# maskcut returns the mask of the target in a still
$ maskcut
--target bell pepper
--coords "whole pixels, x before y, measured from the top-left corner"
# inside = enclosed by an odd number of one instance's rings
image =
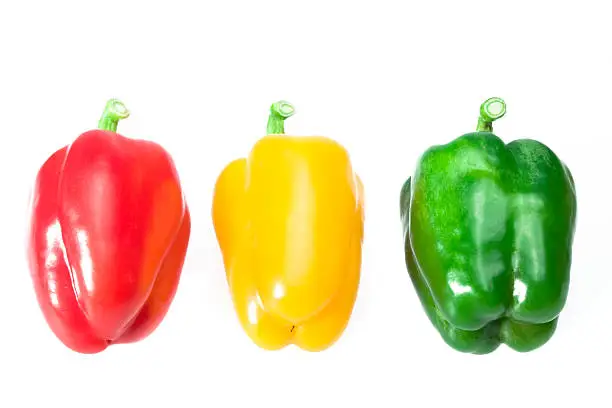
[[[64,345],[77,352],[90,354],[101,352],[112,344],[137,342],[152,333],[165,316],[176,292],[190,235],[190,216],[172,158],[160,145],[149,141],[128,138],[116,133],[118,121],[129,116],[129,112],[120,101],[110,99],[99,122],[98,129],[85,132],[50,156],[38,171],[32,197],[28,249],[30,269],[36,296],[44,317],[51,330]]]
[[[569,168],[543,143],[529,139],[516,140],[506,144],[492,132],[492,122],[506,114],[506,104],[499,98],[490,98],[482,104],[476,131],[459,137],[447,144],[430,147],[421,157],[414,175],[405,182],[401,191],[401,216],[404,232],[406,265],[416,292],[429,319],[449,346],[461,352],[483,354],[492,352],[502,343],[519,352],[532,351],[545,344],[553,335],[568,294],[576,211],[576,197],[574,181]]]
[[[255,143],[248,157],[234,160],[224,168],[216,182],[212,210],[212,217],[234,306],[241,326],[253,342],[263,349],[278,350],[292,343],[307,351],[321,351],[334,344],[344,331],[352,312],[359,284],[364,213],[364,195],[361,180],[353,170],[348,153],[340,144],[326,137],[284,135],[284,120],[294,114],[293,106],[281,100],[272,105],[266,135]]]

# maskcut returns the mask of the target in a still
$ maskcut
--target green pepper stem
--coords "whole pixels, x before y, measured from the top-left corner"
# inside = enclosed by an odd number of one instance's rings
[[[271,135],[274,134],[284,134],[284,121],[295,113],[295,109],[289,102],[283,101],[279,101],[271,105],[270,114],[267,125],[267,134]]]
[[[487,99],[485,102],[483,102],[480,108],[480,116],[478,120],[477,128],[477,132],[492,132],[492,123],[496,120],[504,116],[506,112],[506,105],[503,99],[496,97]]]
[[[120,101],[116,99],[110,99],[107,103],[98,124],[98,128],[101,130],[106,130],[116,132],[119,120],[124,119],[128,117],[130,113],[124,104]]]

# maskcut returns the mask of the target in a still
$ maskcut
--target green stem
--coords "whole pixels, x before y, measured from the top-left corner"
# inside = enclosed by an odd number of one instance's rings
[[[477,128],[477,132],[492,132],[492,123],[496,120],[504,116],[506,112],[506,105],[503,99],[496,97],[487,99],[485,102],[483,102],[480,108],[480,116],[478,120]]]
[[[124,104],[120,101],[116,99],[110,99],[107,103],[98,124],[98,128],[101,130],[106,130],[116,132],[119,120],[124,119],[128,117],[130,113]]]
[[[295,113],[295,109],[289,102],[283,101],[279,101],[271,105],[270,114],[267,125],[267,134],[271,135],[274,134],[284,134],[284,120],[290,117]]]

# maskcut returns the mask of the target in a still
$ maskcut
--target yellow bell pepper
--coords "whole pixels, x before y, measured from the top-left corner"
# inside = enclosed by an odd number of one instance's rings
[[[284,134],[284,120],[295,113],[293,106],[283,100],[272,105],[267,134],[256,143],[247,158],[240,158],[227,165],[216,182],[212,212],[215,233],[222,253],[228,283],[238,318],[244,330],[256,345],[273,351],[294,344],[309,352],[327,349],[341,336],[351,316],[359,285],[364,216],[364,195],[361,180],[353,170],[348,153],[340,144],[326,137],[310,136],[289,136]]]

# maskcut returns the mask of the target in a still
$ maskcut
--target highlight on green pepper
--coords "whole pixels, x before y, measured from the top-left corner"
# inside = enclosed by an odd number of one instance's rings
[[[506,144],[493,133],[492,123],[506,114],[506,104],[501,98],[490,98],[482,104],[476,131],[459,137],[444,145],[430,147],[421,157],[415,172],[403,185],[400,196],[401,220],[404,228],[405,258],[409,275],[428,318],[448,345],[461,352],[483,354],[491,353],[502,343],[519,352],[532,351],[545,344],[554,335],[559,315],[567,300],[577,204],[574,181],[569,169],[549,147],[535,140],[522,139]]]

